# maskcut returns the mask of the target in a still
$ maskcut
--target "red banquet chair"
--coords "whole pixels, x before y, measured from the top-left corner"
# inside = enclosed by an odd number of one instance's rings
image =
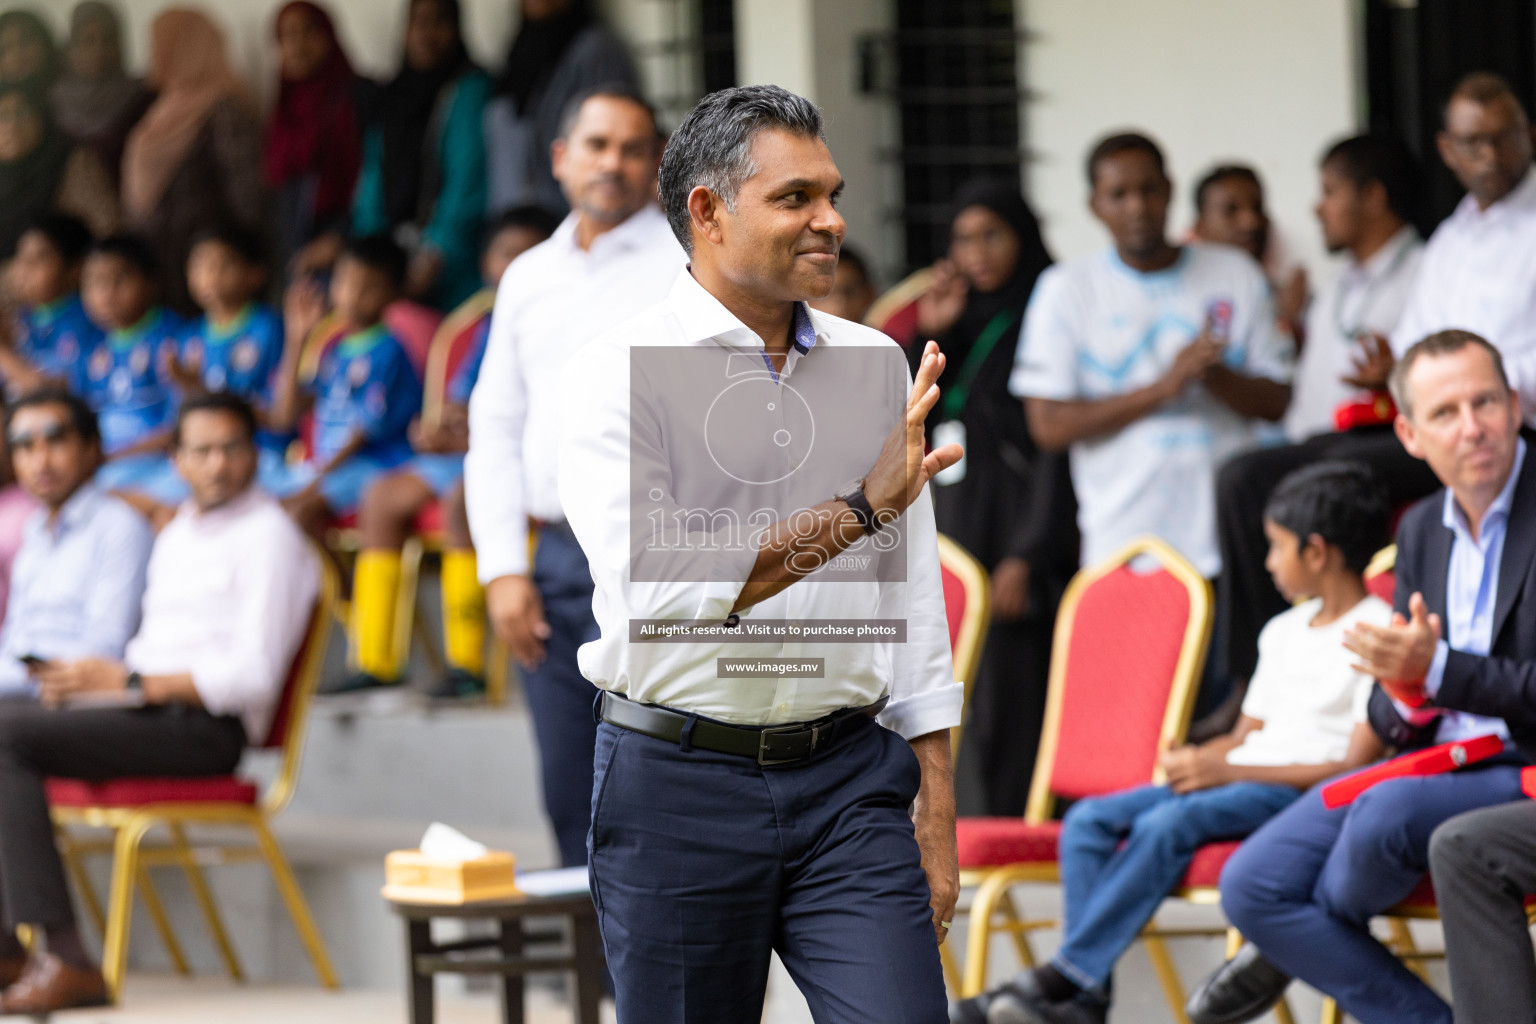
[[[1055,923],[1022,919],[1011,898],[1011,889],[1019,883],[1058,881],[1057,842],[1061,823],[1052,817],[1057,797],[1077,799],[1160,781],[1159,752],[1183,740],[1212,627],[1210,585],[1173,548],[1150,536],[1133,541],[1103,563],[1080,571],[1069,584],[1058,611],[1044,724],[1026,813],[1023,818],[967,818],[957,823],[962,889],[972,889],[961,996],[974,996],[986,987],[990,940],[997,931],[1009,933],[1024,964],[1034,964],[1027,933]],[[1147,940],[1155,958],[1166,955],[1156,934]],[[1139,563],[1148,561],[1156,567],[1145,572]]]
[[[864,320],[865,324],[885,333],[904,348],[908,347],[918,335],[917,300],[928,288],[932,279],[932,268],[922,268],[905,278],[879,297],[871,306]]]
[[[309,711],[322,668],[337,594],[337,575],[330,562],[317,552],[322,584],[305,636],[293,660],[268,735],[252,748],[281,752],[280,770],[265,790],[239,775],[183,778],[122,778],[96,783],[73,779],[48,779],[46,787],[62,857],[87,910],[105,939],[101,967],[114,1002],[124,983],[134,892],[136,886],[179,974],[190,972],[148,872],[149,867],[181,867],[230,977],[240,981],[244,974],[199,865],[257,859],[266,863],[318,977],[326,988],[337,988],[339,983],[322,939],[284,853],[269,829],[269,821],[284,809],[295,793]],[[82,866],[83,855],[110,852],[113,856],[110,899],[106,915]],[[247,827],[254,835],[257,846],[188,842],[188,826]],[[107,828],[115,833],[111,841],[86,841],[72,834],[76,827]],[[169,847],[144,847],[144,837],[160,825],[170,836]]]

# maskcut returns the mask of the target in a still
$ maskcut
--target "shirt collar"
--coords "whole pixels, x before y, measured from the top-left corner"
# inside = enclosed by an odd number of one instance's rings
[[[1495,222],[1500,219],[1536,206],[1536,165],[1532,165],[1526,173],[1519,184],[1506,195],[1485,209],[1480,209],[1472,195],[1465,195],[1453,213],[1453,218],[1460,223]]]
[[[1516,485],[1520,477],[1527,449],[1524,439],[1518,439],[1516,454],[1509,477],[1500,492],[1483,516],[1481,536],[1487,536],[1489,526],[1496,522],[1507,522]],[[1470,537],[1470,531],[1467,521],[1450,488],[1446,488],[1442,513],[1442,523],[1448,529],[1459,535],[1464,534]]]
[[[680,272],[669,295],[669,302],[689,344],[711,339],[727,347],[757,350],[766,350],[764,342],[694,278],[686,265]],[[804,302],[795,302],[793,316],[794,348],[806,353],[816,344],[818,333],[811,312]]]
[[[91,518],[107,493],[93,480],[88,480],[71,495],[60,509],[53,534],[59,536],[81,526]],[[39,512],[38,521],[42,530],[47,530],[48,515],[45,508]]]
[[[161,310],[159,306],[152,306],[137,323],[125,328],[113,329],[108,336],[109,340],[114,346],[123,347],[136,342],[148,334],[160,316]]]
[[[226,521],[242,517],[251,511],[264,498],[254,481],[243,492],[218,507],[206,512],[199,510],[195,502],[191,498],[184,501],[177,511],[177,518],[186,520],[198,525],[216,525]]]
[[[655,202],[647,205],[614,227],[595,238],[587,255],[612,248],[628,251],[643,247],[658,218],[664,220],[665,216]],[[559,226],[549,240],[571,253],[583,253],[576,241],[577,228],[580,215],[573,211]]]
[[[76,298],[76,293],[71,293],[57,299],[52,302],[33,307],[29,312],[31,322],[40,327],[46,328],[50,326],[70,309],[72,304],[71,300]]]
[[[1383,276],[1390,268],[1394,267],[1403,251],[1420,239],[1416,229],[1410,225],[1404,225],[1384,244],[1368,258],[1354,267],[1364,279],[1373,280]]]

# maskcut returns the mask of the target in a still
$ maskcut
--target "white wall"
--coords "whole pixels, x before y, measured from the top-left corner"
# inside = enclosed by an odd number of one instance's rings
[[[1018,0],[1018,22],[1036,35],[1023,54],[1024,81],[1037,95],[1025,103],[1026,143],[1040,158],[1027,171],[1030,195],[1044,220],[1047,238],[1058,258],[1069,258],[1105,245],[1106,235],[1087,211],[1082,161],[1093,141],[1109,131],[1130,127],[1145,130],[1165,146],[1178,195],[1171,226],[1181,231],[1192,221],[1189,193],[1198,176],[1216,163],[1235,159],[1253,164],[1267,183],[1269,209],[1294,251],[1317,269],[1326,260],[1311,211],[1316,191],[1316,161],[1327,141],[1356,129],[1354,2],[1343,0]]]

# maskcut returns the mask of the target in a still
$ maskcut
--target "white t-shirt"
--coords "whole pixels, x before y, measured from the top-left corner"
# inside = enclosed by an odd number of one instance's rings
[[[1224,307],[1230,319],[1226,365],[1246,375],[1289,381],[1293,347],[1276,329],[1272,299],[1261,269],[1249,256],[1233,247],[1195,243],[1183,246],[1178,260],[1166,270],[1145,274],[1127,267],[1113,249],[1051,268],[1041,275],[1028,306],[1009,388],[1015,396],[1058,400],[1098,400],[1151,385],[1167,371],[1180,351],[1197,337],[1211,312]],[[1253,444],[1254,422],[1235,413],[1198,384],[1191,384],[1181,396],[1114,434],[1073,444],[1069,453],[1087,565],[1103,560],[1137,535],[1154,534],[1171,544],[1208,578],[1221,570],[1215,523],[1214,476],[1222,461]]]
[[[1248,734],[1240,745],[1227,753],[1228,764],[1258,766],[1329,763],[1344,759],[1355,724],[1367,721],[1366,711],[1373,679],[1351,668],[1354,656],[1343,647],[1343,631],[1358,622],[1384,626],[1390,623],[1393,608],[1378,597],[1369,596],[1333,622],[1316,628],[1309,624],[1322,608],[1322,599],[1308,600],[1271,619],[1260,633],[1258,664],[1242,706],[1243,715],[1264,721],[1264,728]]]

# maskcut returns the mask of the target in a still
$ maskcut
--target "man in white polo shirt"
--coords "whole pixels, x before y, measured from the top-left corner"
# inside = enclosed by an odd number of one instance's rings
[[[1048,269],[1041,277],[1028,306],[1010,391],[1025,400],[1031,434],[1043,449],[1069,449],[1087,565],[1102,560],[1135,536],[1153,533],[1170,543],[1207,578],[1220,569],[1213,496],[1215,469],[1226,457],[1253,444],[1256,421],[1280,419],[1289,400],[1289,345],[1277,332],[1267,283],[1255,261],[1235,248],[1197,243],[1175,246],[1165,236],[1171,187],[1158,146],[1144,135],[1120,134],[1101,140],[1087,160],[1092,210],[1113,236],[1112,248]]]
[[[554,169],[573,210],[552,237],[516,259],[499,284],[482,368],[469,404],[470,443],[465,463],[466,505],[491,625],[523,670],[522,681],[539,744],[545,808],[553,827],[563,866],[585,864],[595,736],[591,688],[576,666],[576,648],[598,634],[591,608],[593,582],[583,554],[565,522],[556,484],[557,383],[565,360],[591,338],[664,297],[685,257],[655,201],[661,142],[653,110],[636,92],[610,85],[579,94],[569,103],[553,153]],[[529,557],[529,520],[539,523],[536,555]]]

